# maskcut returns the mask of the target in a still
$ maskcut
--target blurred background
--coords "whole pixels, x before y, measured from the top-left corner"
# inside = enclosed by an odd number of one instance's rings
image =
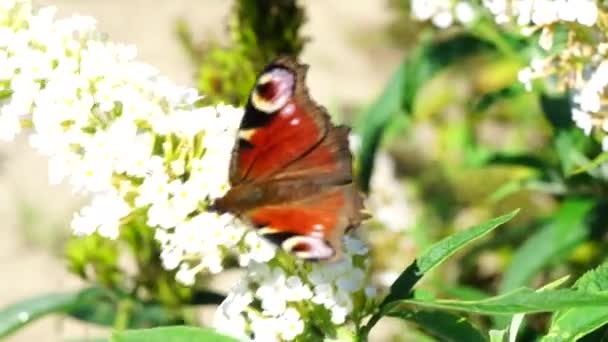
[[[0,307],[21,299],[49,292],[80,288],[83,282],[67,270],[63,255],[65,241],[70,237],[69,224],[73,213],[86,201],[71,194],[68,186],[48,186],[46,159],[34,153],[29,147],[25,138],[21,137],[16,144],[0,144],[0,216],[3,220],[0,247]],[[373,0],[358,1],[356,6],[345,6],[338,2],[313,0],[303,2],[307,19],[302,29],[302,35],[310,38],[301,55],[302,61],[311,65],[308,75],[308,82],[313,98],[333,111],[352,115],[356,109],[370,102],[381,90],[403,56],[400,49],[390,43],[387,28],[396,15],[386,2]],[[178,84],[196,86],[196,69],[176,34],[178,20],[183,20],[192,32],[194,41],[216,41],[224,44],[228,41],[227,22],[233,1],[209,0],[106,0],[102,1],[82,0],[34,0],[36,6],[57,6],[59,18],[76,13],[96,18],[99,31],[106,33],[112,41],[137,45],[139,59],[158,68]],[[66,318],[44,318],[10,337],[8,341],[58,341],[70,336],[99,336],[100,328],[94,328]]]

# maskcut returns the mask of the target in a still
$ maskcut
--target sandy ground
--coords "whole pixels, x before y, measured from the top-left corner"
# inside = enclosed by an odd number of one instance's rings
[[[25,138],[13,144],[0,146],[0,216],[2,220],[0,247],[0,307],[21,299],[44,293],[79,288],[81,282],[67,272],[61,259],[52,253],[60,250],[56,245],[67,232],[66,226],[73,212],[84,200],[71,195],[68,186],[48,187],[46,176],[46,161],[29,150]],[[310,65],[309,84],[314,97],[326,106],[368,103],[380,90],[399,60],[399,52],[386,47],[380,32],[390,17],[383,1],[371,0],[360,1],[354,6],[345,1],[312,0],[307,2],[309,20],[304,32],[312,38],[303,55],[303,60]],[[101,31],[108,33],[114,41],[136,44],[141,59],[152,64],[181,84],[190,84],[192,80],[192,68],[173,34],[174,21],[181,16],[187,20],[200,39],[207,37],[224,37],[225,20],[231,2],[216,0],[106,0],[102,1],[84,0],[34,0],[35,5],[53,5],[58,7],[60,17],[76,13],[94,16]],[[9,338],[8,341],[62,341],[72,338],[104,336],[107,331],[56,317],[49,317],[36,322]]]

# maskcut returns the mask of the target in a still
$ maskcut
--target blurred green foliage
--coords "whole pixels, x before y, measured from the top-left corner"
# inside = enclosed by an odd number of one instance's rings
[[[180,40],[197,67],[197,86],[201,93],[207,96],[200,104],[226,103],[240,106],[244,105],[258,72],[270,61],[280,55],[287,55],[298,56],[303,49],[306,39],[301,36],[300,29],[305,21],[304,9],[294,0],[259,1],[249,0],[240,0],[234,2],[229,22],[230,42],[225,46],[213,41],[198,44],[193,41],[191,32],[184,22],[178,22],[177,31]]]

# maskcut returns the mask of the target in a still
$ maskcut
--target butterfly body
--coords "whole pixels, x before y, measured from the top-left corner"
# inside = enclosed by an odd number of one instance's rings
[[[358,225],[364,219],[362,197],[354,187],[352,173],[352,158],[348,145],[349,128],[333,125],[325,110],[312,101],[305,85],[306,66],[301,65],[291,58],[282,57],[269,64],[260,74],[248,101],[239,131],[239,138],[234,148],[230,170],[230,190],[213,204],[217,210],[231,212],[247,220],[265,236],[296,255],[306,259],[337,259],[340,254],[342,237],[345,231]]]

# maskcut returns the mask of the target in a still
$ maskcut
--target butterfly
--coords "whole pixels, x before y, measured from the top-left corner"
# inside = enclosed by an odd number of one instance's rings
[[[310,260],[336,260],[340,258],[343,236],[346,231],[359,225],[367,217],[363,209],[363,198],[353,183],[352,158],[348,143],[349,127],[332,125],[328,112],[312,100],[305,83],[308,66],[300,64],[292,57],[279,57],[267,65],[258,76],[247,102],[232,155],[229,174],[230,189],[224,196],[216,200],[213,205],[219,212],[231,212],[251,223],[262,235],[297,257]]]

